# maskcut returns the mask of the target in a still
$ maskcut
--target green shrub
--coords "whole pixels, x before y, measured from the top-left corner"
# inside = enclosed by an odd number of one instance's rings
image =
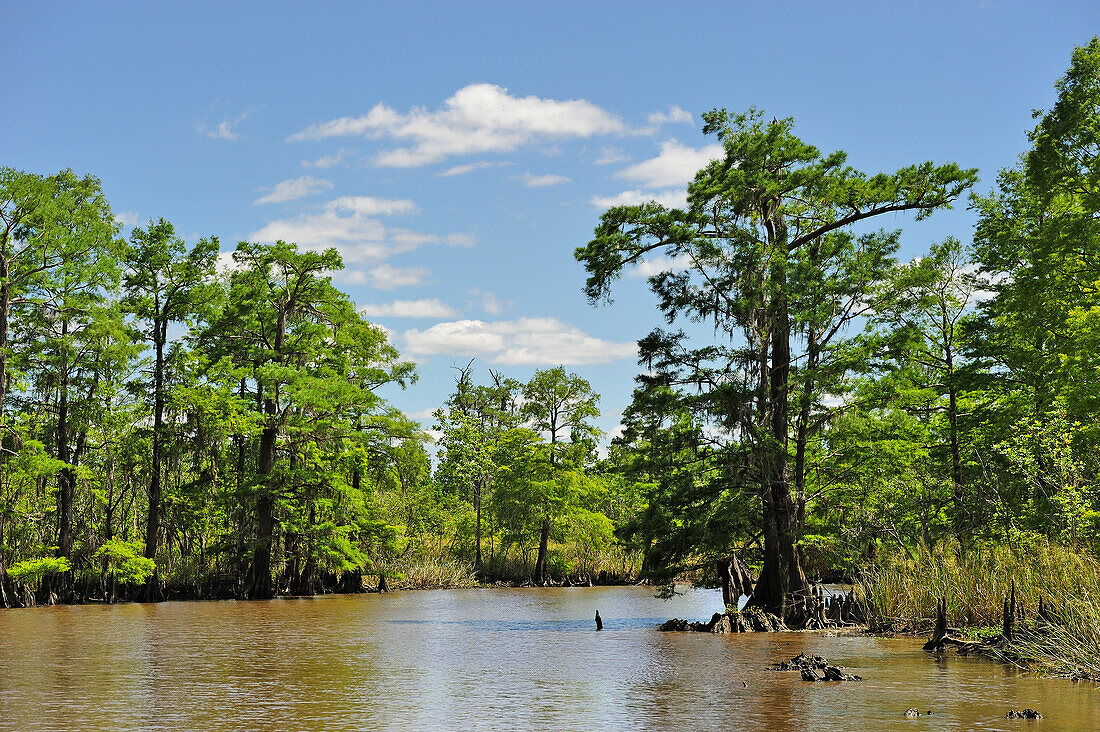
[[[38,584],[48,575],[64,573],[70,571],[71,566],[67,558],[63,557],[57,558],[47,557],[20,561],[6,571],[13,581],[29,584]]]
[[[120,582],[134,584],[142,584],[154,573],[156,568],[154,560],[146,558],[142,555],[142,545],[136,542],[126,542],[116,539],[112,539],[101,546],[93,555],[93,560],[97,562],[106,562],[106,572]]]

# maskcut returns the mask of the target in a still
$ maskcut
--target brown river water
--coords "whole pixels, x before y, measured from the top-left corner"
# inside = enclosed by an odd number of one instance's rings
[[[1027,675],[981,659],[938,659],[920,650],[920,640],[790,633],[725,636],[657,632],[653,626],[671,616],[706,619],[722,604],[717,592],[694,590],[667,602],[654,597],[651,588],[436,590],[255,602],[199,602],[0,610],[0,730],[239,730],[528,729],[563,730],[645,729],[786,730],[1100,730],[1100,691],[1093,685]],[[765,667],[802,651],[816,653],[864,677],[864,682],[806,683],[796,674],[770,671]],[[1037,708],[1045,717],[1038,721],[1007,720],[1008,709]],[[596,633],[592,616],[599,609],[606,629]],[[934,715],[905,719],[909,706]]]

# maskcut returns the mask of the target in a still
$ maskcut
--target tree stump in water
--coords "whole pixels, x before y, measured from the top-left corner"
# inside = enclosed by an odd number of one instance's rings
[[[601,631],[603,628],[603,624],[602,619],[598,610],[596,610],[595,615],[595,622],[597,631]]]
[[[932,638],[923,646],[923,650],[928,651],[932,651],[943,647],[947,632],[946,597],[941,597],[937,603],[935,624]]]
[[[743,559],[736,555],[727,559],[717,560],[716,565],[717,573],[722,585],[723,602],[725,606],[736,608],[738,600],[742,595],[751,595],[754,580]]]

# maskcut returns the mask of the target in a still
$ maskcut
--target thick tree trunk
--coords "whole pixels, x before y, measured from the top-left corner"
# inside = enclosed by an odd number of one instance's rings
[[[0,249],[0,446],[2,446],[5,435],[4,429],[5,421],[5,406],[7,391],[7,353],[9,334],[10,288],[7,255],[7,233],[4,231],[3,245]],[[4,451],[0,448],[0,486],[3,485],[5,473],[4,467],[5,457]]]
[[[544,585],[546,581],[546,567],[548,548],[548,541],[550,526],[550,521],[549,517],[544,517],[541,527],[539,547],[535,569],[534,583],[540,586]]]
[[[58,473],[58,547],[57,556],[70,558],[73,540],[72,535],[74,476],[71,467],[63,467]],[[69,426],[68,422],[69,412],[68,392],[69,376],[67,362],[63,359],[60,370],[60,381],[58,395],[58,419],[56,427],[56,457],[63,463],[68,464],[71,460],[68,436]],[[62,342],[67,334],[67,321],[62,322]]]
[[[763,457],[762,476],[764,563],[760,579],[755,589],[752,602],[785,620],[803,620],[788,616],[790,594],[795,593],[801,597],[809,596],[809,587],[801,567],[796,541],[798,508],[791,494],[787,450],[789,425],[788,394],[789,388],[791,327],[787,294],[786,272],[788,252],[786,222],[772,210],[765,210],[765,218],[772,247],[769,265],[769,285],[771,301],[769,310],[771,350],[768,390],[769,413],[761,452]]]
[[[257,473],[259,494],[256,507],[257,541],[253,557],[252,598],[257,599],[267,599],[273,596],[271,572],[272,546],[274,531],[274,486],[270,483],[275,464],[278,429],[278,396],[277,387],[269,386],[263,391],[265,423],[260,440],[257,464]],[[285,340],[287,323],[287,307],[281,307],[278,312],[274,342],[276,359],[280,359]]]
[[[272,423],[261,431],[257,470],[257,475],[260,482],[256,508],[257,540],[253,556],[252,589],[250,596],[254,599],[267,599],[273,596],[271,572],[271,561],[274,526],[274,499],[271,486],[267,482],[273,470],[277,429]],[[269,410],[269,414],[273,409],[273,405]]]

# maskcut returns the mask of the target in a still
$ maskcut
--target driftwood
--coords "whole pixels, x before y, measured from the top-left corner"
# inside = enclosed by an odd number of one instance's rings
[[[774,632],[788,630],[781,619],[758,608],[747,608],[739,613],[715,613],[709,622],[696,622],[674,618],[658,626],[658,630],[684,632],[707,632],[717,634],[753,632]]]
[[[1036,710],[1030,708],[1026,708],[1023,710],[1010,710],[1007,715],[1007,719],[1043,719],[1042,714]]]

